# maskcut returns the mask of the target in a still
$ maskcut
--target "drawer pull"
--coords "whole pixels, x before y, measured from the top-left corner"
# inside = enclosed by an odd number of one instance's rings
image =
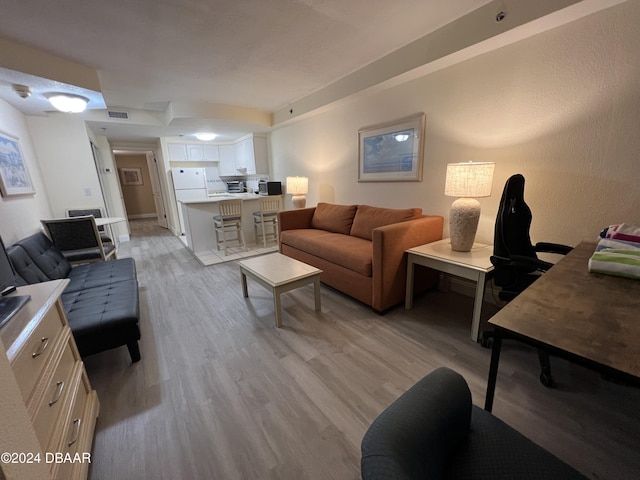
[[[52,399],[49,403],[50,407],[57,403],[60,399],[64,390],[64,385],[65,387],[64,381],[58,381],[56,385],[56,391]]]
[[[42,337],[40,346],[39,347],[36,352],[32,353],[32,358],[35,358],[41,355],[46,349],[48,345],[49,341],[48,337]]]
[[[68,447],[71,447],[78,439],[80,431],[81,419],[77,418],[73,420],[74,428],[74,432],[73,439],[68,443]]]

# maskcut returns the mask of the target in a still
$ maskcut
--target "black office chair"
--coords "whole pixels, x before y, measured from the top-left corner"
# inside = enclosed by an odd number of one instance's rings
[[[525,180],[522,174],[517,174],[510,177],[505,184],[495,224],[494,249],[491,261],[494,266],[494,284],[502,289],[499,293],[500,299],[509,301],[513,299],[550,268],[553,264],[539,259],[536,253],[545,252],[565,255],[571,251],[572,247],[558,244],[541,242],[534,246],[531,242],[529,232],[532,219],[532,212],[524,200],[524,186]],[[553,386],[553,380],[551,374],[548,352],[541,350],[538,351],[542,372],[539,379],[544,385],[549,387]],[[484,332],[481,341],[484,346],[489,346],[491,342],[492,332]]]

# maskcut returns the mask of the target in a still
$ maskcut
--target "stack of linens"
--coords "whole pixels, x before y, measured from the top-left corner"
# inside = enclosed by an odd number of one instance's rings
[[[595,251],[588,263],[588,268],[590,272],[606,274],[636,279],[640,279],[640,227],[624,224],[612,225],[606,228],[601,232],[599,241]]]

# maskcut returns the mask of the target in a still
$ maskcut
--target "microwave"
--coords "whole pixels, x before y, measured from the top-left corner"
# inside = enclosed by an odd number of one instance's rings
[[[281,182],[277,181],[269,181],[267,182],[259,182],[258,186],[258,190],[260,195],[282,195],[282,186]]]

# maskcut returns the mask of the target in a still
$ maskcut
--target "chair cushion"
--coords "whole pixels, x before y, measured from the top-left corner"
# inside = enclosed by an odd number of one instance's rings
[[[462,445],[453,451],[449,458],[444,477],[445,479],[468,480],[508,480],[512,479],[525,480],[550,479],[577,480],[587,480],[583,475],[494,416],[478,407],[473,405],[470,431]]]
[[[233,222],[240,221],[242,217],[238,216],[235,216],[231,217],[227,217],[225,218],[225,222]],[[222,217],[219,215],[217,215],[213,217],[214,222],[220,224],[222,223]]]
[[[339,205],[324,203],[317,203],[311,222],[311,228],[349,235],[354,217],[357,209],[357,205]]]
[[[254,220],[258,221],[262,218],[268,219],[276,218],[278,212],[270,212],[262,213],[259,211],[255,212],[253,212]]]
[[[421,216],[422,212],[422,208],[398,209],[394,209],[374,207],[365,205],[358,205],[350,232],[351,235],[370,240],[372,240],[372,231],[376,228],[417,218]]]
[[[85,249],[77,251],[62,252],[65,258],[70,262],[79,262],[100,259],[102,259],[102,255],[99,248],[92,248],[90,249]],[[115,251],[115,246],[112,244],[103,245],[105,257],[107,257]]]

